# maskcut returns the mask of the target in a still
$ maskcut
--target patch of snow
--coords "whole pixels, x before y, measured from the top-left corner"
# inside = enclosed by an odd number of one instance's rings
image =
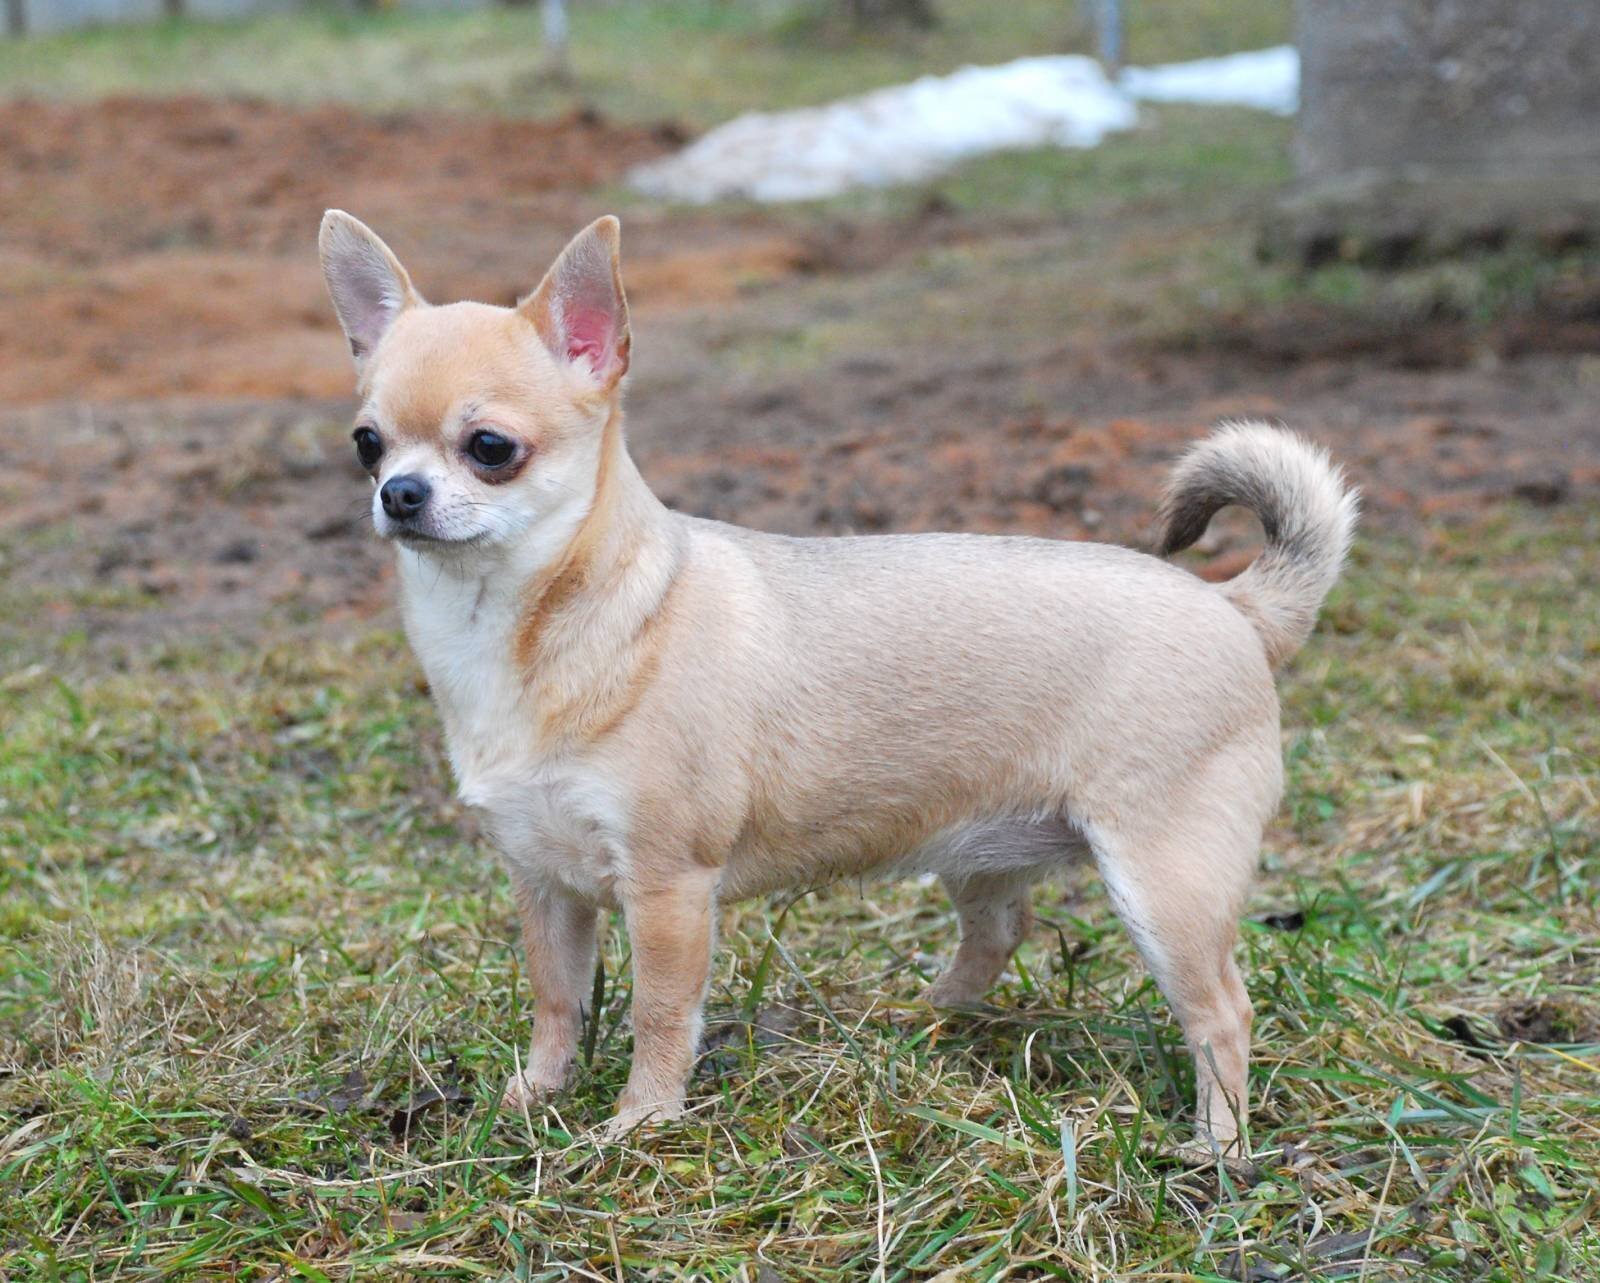
[[[882,187],[922,180],[943,171],[961,159],[988,152],[1051,145],[1081,148],[1096,146],[1106,133],[1132,127],[1138,118],[1134,104],[1107,80],[1099,64],[1088,57],[1066,55],[1023,59],[994,67],[973,67],[817,107],[776,114],[749,113],[711,131],[678,154],[634,169],[629,181],[647,194],[696,204],[734,196],[769,202],[823,198],[857,187]]]
[[[820,106],[781,113],[749,113],[711,131],[678,153],[633,169],[628,181],[644,194],[693,204],[738,197],[769,203],[830,197],[858,187],[883,187],[925,180],[970,157],[990,152],[1051,145],[1078,148],[1094,147],[1108,134],[1137,124],[1136,100],[1242,105],[1288,115],[1298,109],[1299,57],[1293,46],[1280,47],[1166,66],[1126,68],[1113,86],[1094,59],[1073,55],[1026,58],[992,67],[971,67]]]
[[[1292,46],[1281,46],[1215,58],[1151,67],[1128,67],[1120,75],[1117,86],[1131,97],[1148,101],[1247,106],[1283,115],[1293,115],[1298,107],[1300,71],[1298,51]]]

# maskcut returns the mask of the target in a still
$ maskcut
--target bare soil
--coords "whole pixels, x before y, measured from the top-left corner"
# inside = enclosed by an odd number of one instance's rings
[[[344,205],[381,228],[432,296],[508,300],[527,290],[566,237],[603,208],[594,191],[677,141],[670,130],[623,129],[588,116],[544,124],[413,114],[374,119],[335,106],[302,111],[264,103],[182,100],[9,105],[0,122],[0,448],[0,572],[69,626],[114,643],[256,629],[266,615],[315,623],[380,612],[388,602],[387,560],[364,521],[370,492],[347,443],[350,370],[314,261],[315,224],[326,205]],[[1358,336],[1318,315],[1255,316],[1180,347],[1137,341],[1085,316],[1019,339],[1015,324],[969,325],[948,342],[906,339],[889,329],[798,361],[765,360],[760,338],[851,320],[859,281],[917,302],[930,247],[1036,246],[1042,256],[1072,252],[1062,228],[983,225],[933,209],[899,223],[817,224],[779,211],[641,212],[628,219],[626,256],[639,358],[631,394],[631,436],[647,477],[681,509],[797,534],[951,528],[1139,541],[1170,457],[1215,419],[1246,414],[1282,420],[1328,444],[1366,491],[1369,520],[1394,526],[1479,518],[1510,502],[1552,505],[1600,499],[1600,425],[1593,300],[1569,300],[1560,316],[1519,318],[1495,335],[1450,329]],[[1249,558],[1248,536],[1227,532],[1210,541],[1208,574],[1230,574]],[[1008,308],[985,295],[973,307]]]

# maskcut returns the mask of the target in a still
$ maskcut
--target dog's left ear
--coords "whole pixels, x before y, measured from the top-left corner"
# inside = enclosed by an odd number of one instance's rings
[[[341,210],[328,210],[323,217],[319,237],[319,250],[327,287],[359,370],[400,311],[422,301],[403,266],[384,242],[363,223]]]
[[[627,305],[620,272],[620,222],[609,214],[597,220],[571,240],[536,290],[519,304],[519,310],[533,324],[553,356],[593,375],[607,393],[614,388],[628,369],[631,343]]]

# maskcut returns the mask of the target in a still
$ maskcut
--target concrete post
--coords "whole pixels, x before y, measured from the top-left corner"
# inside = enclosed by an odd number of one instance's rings
[[[1528,236],[1554,242],[1600,239],[1600,4],[1592,0],[1299,0],[1299,38],[1302,63],[1302,99],[1296,150],[1302,183],[1268,228],[1267,247],[1314,260],[1331,257],[1401,259]]]

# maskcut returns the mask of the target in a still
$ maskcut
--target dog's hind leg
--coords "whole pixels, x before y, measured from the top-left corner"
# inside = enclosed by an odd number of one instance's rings
[[[1195,1064],[1198,1121],[1205,1149],[1212,1140],[1224,1155],[1245,1152],[1241,1134],[1248,1112],[1247,1079],[1252,1009],[1233,955],[1239,919],[1258,859],[1260,824],[1249,806],[1233,812],[1213,794],[1194,791],[1195,803],[1159,819],[1143,816],[1118,828],[1090,829],[1091,844],[1114,906],[1178,1019]]]
[[[997,979],[1032,926],[1030,890],[1039,873],[1028,868],[1017,872],[983,873],[963,877],[949,872],[940,876],[956,908],[961,933],[955,958],[929,989],[928,999],[933,1005],[943,1007],[967,1006],[980,1002]]]

